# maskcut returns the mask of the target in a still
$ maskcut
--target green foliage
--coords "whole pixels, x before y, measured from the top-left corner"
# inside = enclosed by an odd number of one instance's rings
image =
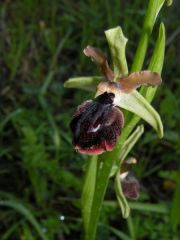
[[[84,76],[99,75],[98,69],[83,56],[82,49],[89,44],[108,50],[107,44],[103,34],[104,30],[121,25],[124,33],[129,39],[127,47],[127,56],[128,64],[132,63],[133,56],[141,30],[147,2],[139,0],[131,1],[108,0],[102,1],[70,1],[61,0],[45,1],[27,0],[23,1],[0,1],[0,50],[1,56],[0,87],[1,101],[0,112],[0,191],[0,239],[4,240],[19,239],[46,239],[50,240],[63,239],[80,239],[82,232],[82,225],[79,199],[83,181],[83,174],[88,157],[76,154],[72,147],[70,134],[68,125],[73,111],[77,105],[86,99],[91,98],[93,94],[75,90],[64,89],[63,85],[66,79],[73,76]],[[165,62],[163,73],[163,84],[157,92],[157,97],[153,103],[163,119],[164,129],[164,138],[159,141],[156,135],[145,126],[146,134],[130,153],[138,159],[138,164],[133,169],[141,180],[143,190],[139,202],[129,204],[132,210],[131,223],[133,227],[136,239],[166,239],[178,239],[180,234],[178,228],[179,220],[176,214],[179,185],[174,177],[178,175],[179,163],[180,144],[179,129],[179,77],[180,73],[177,67],[179,43],[176,32],[179,26],[178,9],[178,1],[174,1],[170,9],[163,8],[159,19],[165,23],[167,32],[167,42]],[[110,181],[105,202],[98,227],[98,240],[105,239],[129,239],[130,232],[125,220],[121,220],[121,214],[118,208],[113,191],[114,184]],[[144,68],[148,65],[158,32],[155,26],[145,61]],[[15,205],[19,209],[26,209],[25,212],[16,210]],[[171,185],[166,186],[167,180]]]

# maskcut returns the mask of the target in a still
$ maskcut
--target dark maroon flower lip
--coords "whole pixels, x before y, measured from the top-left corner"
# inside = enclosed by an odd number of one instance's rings
[[[70,124],[70,127],[73,134],[73,143],[77,151],[83,154],[96,155],[101,154],[106,151],[112,151],[121,133],[124,123],[124,117],[122,112],[113,105],[115,94],[111,93],[104,92],[104,93],[100,95],[93,100],[86,101],[77,107]]]

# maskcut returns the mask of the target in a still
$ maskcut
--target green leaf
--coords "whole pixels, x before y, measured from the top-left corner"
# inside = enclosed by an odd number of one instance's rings
[[[159,29],[158,39],[157,39],[153,53],[153,55],[150,62],[148,69],[152,71],[155,71],[160,74],[162,70],[164,60],[165,46],[165,28],[163,23],[161,23]],[[151,87],[145,88],[147,87],[142,87],[141,91],[140,91],[145,98],[150,102],[151,102],[154,97],[155,93],[156,93],[157,87]]]
[[[87,170],[85,178],[85,180],[82,192],[81,200],[82,214],[84,226],[85,232],[87,232],[87,229],[89,224],[91,212],[92,205],[96,182],[97,168],[97,156],[93,156],[93,157],[89,159],[89,164],[88,162]]]
[[[155,204],[140,202],[136,202],[132,201],[134,202],[129,202],[129,206],[134,210],[140,211],[145,212],[143,211],[150,212],[165,214],[168,214],[169,212],[169,207],[167,205],[160,203],[162,204]],[[115,201],[106,201],[105,200],[104,205],[108,207],[117,208],[118,206],[117,202]]]
[[[130,213],[130,208],[126,199],[122,191],[120,180],[120,175],[118,171],[115,178],[115,189],[116,195],[118,202],[119,205],[121,209],[123,218],[128,218],[128,217]]]
[[[21,113],[22,113],[22,108],[21,110],[20,108],[16,110],[7,114],[4,118],[4,119],[1,120],[0,127],[0,131],[2,131],[2,130],[6,124]]]
[[[110,226],[107,226],[108,229],[121,240],[133,240],[123,232],[118,229],[115,228]]]
[[[76,88],[88,91],[96,91],[96,88],[99,82],[103,80],[103,77],[95,76],[90,76],[88,77],[81,77],[71,78],[67,80],[64,84],[64,87],[67,88]]]
[[[128,40],[124,35],[120,26],[113,28],[106,31],[105,32],[106,37],[108,42],[112,58],[114,67],[114,73],[116,78],[119,78],[120,76],[128,74],[128,69],[125,52],[126,46]]]
[[[163,23],[161,23],[159,29],[158,37],[156,42],[155,46],[148,69],[152,71],[156,71],[157,73],[161,73],[163,65],[162,66],[162,62],[164,62],[165,43],[165,28]]]
[[[148,8],[144,22],[143,28],[138,46],[134,59],[133,64],[131,70],[131,72],[138,71],[142,68],[145,57],[147,50],[149,39],[155,23],[157,17],[159,12],[161,9],[165,1],[166,0],[150,0],[149,3]]]
[[[147,211],[152,212],[166,214],[170,213],[169,212],[169,210],[167,206],[163,204],[154,204],[139,202],[130,202],[129,204],[132,209],[135,210],[136,210],[144,212],[144,211],[149,212]]]

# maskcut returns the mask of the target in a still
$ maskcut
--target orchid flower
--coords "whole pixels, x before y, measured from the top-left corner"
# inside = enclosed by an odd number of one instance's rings
[[[70,126],[72,131],[73,137],[73,143],[77,151],[84,154],[95,155],[101,154],[106,151],[110,151],[114,148],[119,137],[122,131],[124,124],[124,116],[122,111],[115,106],[124,107],[120,105],[125,104],[128,110],[127,106],[131,106],[133,112],[133,104],[135,103],[134,109],[136,109],[136,102],[130,104],[126,102],[129,97],[130,93],[134,92],[134,90],[142,85],[147,85],[156,86],[160,85],[162,81],[160,75],[157,73],[149,71],[145,71],[135,72],[125,76],[117,78],[108,63],[106,56],[102,53],[100,49],[91,46],[87,46],[84,50],[84,54],[92,59],[92,61],[99,65],[105,80],[100,82],[97,87],[97,97],[92,100],[88,100],[79,105],[76,110],[71,121]],[[153,109],[150,107],[151,111]],[[125,103],[122,102],[125,100]]]

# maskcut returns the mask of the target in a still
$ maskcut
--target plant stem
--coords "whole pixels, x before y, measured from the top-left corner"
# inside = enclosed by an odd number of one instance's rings
[[[91,210],[91,216],[88,230],[87,231],[85,238],[85,240],[91,240],[95,239],[96,231],[99,217],[101,209],[102,204],[106,190],[109,179],[109,177],[111,170],[112,166],[116,159],[120,148],[127,137],[130,131],[131,130],[127,127],[125,132],[124,130],[119,141],[114,151],[110,152],[107,152],[100,156],[98,160],[99,162],[99,166],[94,195],[93,202]]]

